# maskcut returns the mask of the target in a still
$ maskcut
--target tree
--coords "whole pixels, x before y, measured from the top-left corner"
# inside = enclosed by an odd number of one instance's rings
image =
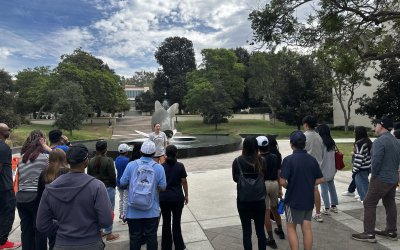
[[[76,49],[71,55],[61,55],[61,61],[55,70],[55,83],[72,82],[79,84],[83,89],[86,102],[92,110],[96,112],[99,117],[101,111],[112,113],[129,110],[130,107],[123,87],[120,81],[120,77],[101,60],[86,52],[80,49]]]
[[[148,91],[146,91],[135,98],[135,104],[136,110],[139,110],[143,112],[153,112],[154,110],[154,106],[155,100],[154,95],[152,92]]]
[[[332,45],[332,46],[319,49],[318,54],[320,61],[329,71],[329,78],[328,83],[333,89],[335,97],[339,103],[343,114],[345,123],[344,126],[346,133],[348,130],[349,123],[351,119],[351,113],[352,107],[356,100],[355,97],[355,91],[361,86],[369,86],[368,78],[365,77],[365,72],[369,64],[363,61],[356,55],[354,51],[337,46]]]
[[[182,37],[167,37],[157,49],[155,53],[155,57],[157,61],[162,67],[162,73],[164,76],[157,74],[156,76],[168,78],[168,81],[159,81],[156,83],[166,84],[161,86],[155,84],[153,89],[157,98],[157,87],[161,87],[167,93],[167,99],[172,103],[179,103],[180,114],[184,106],[183,99],[187,92],[186,74],[196,69],[195,56],[192,42],[186,38]]]
[[[0,97],[1,95],[0,102],[0,123],[5,123],[11,128],[15,127],[20,124],[20,116],[15,112],[14,99],[13,82],[10,74],[3,69],[0,69]]]
[[[277,71],[279,64],[279,56],[272,53],[258,52],[254,52],[250,58],[248,72],[249,70],[249,79],[247,82],[247,86],[249,90],[250,96],[257,98],[261,98],[267,104],[271,111],[274,118],[276,117],[276,108],[279,104],[279,97],[278,91],[281,80]]]
[[[78,84],[70,82],[65,82],[67,83],[63,83],[61,88],[53,91],[52,96],[58,97],[53,106],[53,111],[59,114],[54,125],[59,128],[69,131],[71,136],[73,130],[80,129],[84,120],[87,118],[90,111],[90,108],[86,105],[84,93],[82,86]]]
[[[379,60],[387,58],[396,58],[400,56],[400,48],[394,45],[400,38],[400,5],[399,1],[388,0],[376,1],[356,0],[352,1],[334,0],[324,0],[318,1],[319,7],[314,6],[315,1],[309,0],[271,0],[263,9],[252,11],[249,16],[254,35],[253,42],[260,42],[272,48],[283,43],[298,46],[304,46],[314,48],[321,44],[340,45],[348,49],[354,50],[358,54],[360,58],[367,60]],[[305,9],[306,7],[310,13],[306,23],[301,21],[302,16],[297,17],[297,10]]]
[[[245,68],[242,63],[237,63],[238,59],[233,51],[226,49],[222,48],[220,49],[203,49],[201,53],[202,53],[203,59],[202,65],[205,69],[203,72],[208,80],[215,85],[225,90],[234,105],[241,100],[245,87],[244,80],[243,75],[244,77]]]
[[[400,83],[400,60],[392,58],[390,59],[386,59],[381,62],[381,68],[380,72],[375,77],[382,82],[382,83],[374,93],[372,97],[368,97],[364,95],[359,101],[360,107],[356,111],[357,114],[368,115],[371,119],[375,118],[379,118],[384,115],[387,115],[393,119],[399,121],[400,119]]]
[[[49,67],[45,67],[41,66],[43,67],[28,68],[21,71],[16,75],[16,89],[18,93],[16,101],[17,103],[17,109],[18,113],[23,114],[34,113],[38,110],[40,114],[43,111],[50,110],[49,96],[48,95],[51,88],[56,87],[52,83],[51,76],[52,72]]]
[[[189,74],[188,79],[190,87],[188,93],[185,98],[185,102],[189,111],[195,113],[200,113],[203,118],[203,122],[207,124],[215,124],[215,130],[219,129],[218,128],[218,124],[224,122],[226,118],[231,116],[232,112],[231,108],[232,104],[231,100],[226,92],[225,92],[223,87],[211,83],[203,76],[202,72],[193,72]]]
[[[311,114],[315,116],[321,121],[329,121],[329,117],[332,117],[332,95],[331,86],[326,83],[326,77],[322,67],[316,62],[312,56],[308,55],[302,55],[289,51],[283,51],[279,53],[280,61],[279,65],[274,69],[279,78],[277,95],[279,95],[279,103],[276,109],[278,118],[290,125],[296,125],[300,130],[301,120],[305,115]]]
[[[144,71],[135,72],[135,73],[131,78],[127,78],[121,77],[121,84],[125,86],[126,85],[134,85],[140,87],[142,87],[147,86],[152,88],[155,77],[155,73],[146,71],[142,70]]]

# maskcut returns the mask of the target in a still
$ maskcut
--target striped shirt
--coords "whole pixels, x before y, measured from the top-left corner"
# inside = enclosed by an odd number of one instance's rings
[[[36,160],[32,162],[29,160],[25,163],[24,164],[21,159],[19,163],[18,166],[18,191],[31,192],[37,192],[38,187],[38,183],[39,177],[41,173],[48,165],[48,154],[43,154],[43,153],[38,156]],[[21,158],[22,159],[23,155]]]
[[[367,142],[366,142],[362,139],[355,143],[355,151],[353,165],[353,172],[357,172],[361,170],[370,170],[371,166],[371,155],[370,150],[371,150],[368,146]]]

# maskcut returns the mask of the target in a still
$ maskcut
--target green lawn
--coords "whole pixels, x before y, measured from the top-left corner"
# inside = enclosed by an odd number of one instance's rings
[[[294,126],[289,126],[282,122],[276,121],[274,125],[273,122],[260,120],[231,120],[227,123],[223,123],[218,125],[218,130],[215,130],[215,125],[208,125],[199,120],[180,121],[177,125],[177,129],[184,134],[193,134],[212,133],[227,134],[236,135],[245,133],[264,134],[274,134],[278,135],[278,139],[283,139],[288,138],[291,132],[298,128]],[[352,130],[346,133],[343,131],[336,131],[332,131],[333,138],[352,138],[353,136]]]
[[[107,139],[111,138],[112,134],[112,129],[108,127],[108,125],[102,124],[92,125],[89,124],[82,126],[81,130],[74,130],[71,137],[68,131],[62,131],[71,141],[84,140],[97,139],[102,138]],[[22,125],[12,131],[10,140],[11,139],[14,146],[21,146],[23,142],[31,131],[35,129],[39,129],[47,133],[55,128],[50,125],[45,125],[31,124],[29,125]]]

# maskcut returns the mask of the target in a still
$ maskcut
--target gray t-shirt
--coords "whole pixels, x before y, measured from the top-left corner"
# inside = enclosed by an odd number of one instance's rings
[[[315,158],[320,166],[321,166],[323,159],[323,153],[324,147],[322,139],[318,133],[316,131],[312,130],[308,130],[304,133],[306,137],[306,144],[305,148],[306,152]]]
[[[156,157],[161,156],[165,154],[165,145],[167,142],[167,137],[165,133],[161,131],[157,134],[154,132],[150,133],[149,136],[149,140],[153,141],[155,143],[156,149],[155,154],[154,156]]]

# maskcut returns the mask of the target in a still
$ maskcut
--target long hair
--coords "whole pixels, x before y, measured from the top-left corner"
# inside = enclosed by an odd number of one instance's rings
[[[101,158],[104,157],[107,151],[107,147],[106,149],[98,150],[96,150],[96,154],[94,162],[94,170],[95,168],[98,172],[99,171],[101,164]]]
[[[23,154],[22,161],[24,163],[25,163],[29,160],[32,162],[36,160],[39,155],[40,154],[44,152],[43,146],[41,145],[40,140],[41,138],[45,138],[45,134],[42,131],[38,130],[32,130],[29,135],[24,142],[21,150],[21,154]]]
[[[326,147],[328,152],[335,149],[335,143],[332,137],[331,136],[330,129],[326,124],[322,124],[317,127],[317,130],[323,141],[323,143]]]
[[[49,165],[45,171],[44,177],[45,181],[46,184],[50,183],[55,180],[58,176],[59,174],[59,170],[62,168],[67,168],[66,153],[61,149],[55,148],[49,155]]]
[[[244,139],[243,144],[242,152],[242,156],[244,159],[252,164],[254,164],[256,172],[257,172],[262,175],[263,175],[261,160],[258,154],[258,146],[257,142],[256,137],[249,136]]]
[[[281,154],[279,150],[279,146],[275,137],[276,136],[271,135],[267,135],[268,140],[269,144],[269,153],[273,154],[277,156],[279,161],[279,163],[280,165],[282,161],[282,157]]]
[[[367,129],[363,126],[357,126],[354,131],[355,135],[355,143],[356,143],[361,140],[364,140],[365,144],[366,142],[368,147],[370,150],[372,147],[372,142],[369,138],[367,131]]]
[[[174,145],[168,145],[166,148],[165,152],[166,156],[166,162],[169,164],[174,164],[177,160],[177,156],[178,150],[176,146]]]

